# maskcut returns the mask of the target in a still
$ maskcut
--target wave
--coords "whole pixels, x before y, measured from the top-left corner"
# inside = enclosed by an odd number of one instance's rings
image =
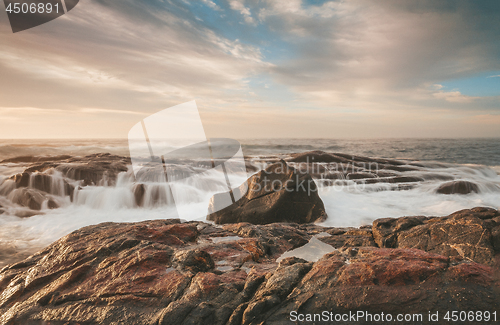
[[[179,183],[178,193],[184,194],[173,201],[171,186],[154,179],[136,179],[130,167],[125,164],[128,153],[127,142],[122,140],[81,140],[80,142],[62,141],[39,146],[35,143],[0,142],[0,160],[20,156],[53,157],[63,155],[82,157],[101,152],[107,152],[117,155],[124,167],[112,172],[97,173],[98,169],[89,169],[96,174],[78,178],[83,175],[70,168],[61,168],[58,163],[47,158],[45,162],[34,163],[30,161],[0,163],[0,250],[4,247],[23,253],[32,252],[81,227],[104,222],[131,222],[144,220],[178,218],[178,211],[189,220],[205,220],[209,199],[215,194],[226,190],[228,186],[219,182],[215,170],[208,171],[195,181]],[[358,226],[370,223],[377,218],[417,215],[437,216],[449,214],[457,210],[479,206],[500,208],[500,166],[496,160],[497,152],[488,149],[492,141],[485,141],[481,147],[484,160],[491,163],[491,168],[478,163],[457,164],[456,161],[473,161],[478,159],[453,158],[452,163],[438,159],[430,160],[449,141],[427,144],[418,142],[403,153],[417,155],[425,159],[402,160],[391,169],[381,169],[370,182],[362,182],[346,172],[332,173],[327,181],[318,173],[314,175],[329,218],[323,224],[329,226]],[[292,150],[305,151],[324,147],[331,148],[351,148],[348,154],[341,157],[351,157],[360,153],[371,152],[370,156],[399,156],[398,151],[406,141],[373,141],[356,149],[357,141],[320,140],[313,146],[303,139],[292,145],[288,142],[275,143],[271,140],[250,140],[242,145],[247,158],[249,175],[264,168],[270,162],[289,157]],[[42,195],[38,211],[18,204],[21,196],[27,193],[16,186],[13,176],[20,175],[33,165],[46,167],[31,172],[26,187],[34,196],[39,191]],[[465,180],[478,185],[479,192],[466,195],[443,195],[436,192],[437,187],[451,180]],[[456,158],[465,154],[463,150],[455,153]],[[390,143],[391,154],[384,155]],[[75,158],[69,165],[79,163],[79,159]],[[240,177],[239,182],[243,183],[247,177]]]

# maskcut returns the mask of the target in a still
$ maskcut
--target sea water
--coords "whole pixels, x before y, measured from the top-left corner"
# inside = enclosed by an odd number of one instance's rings
[[[319,186],[318,192],[324,203],[328,218],[323,224],[327,226],[358,226],[368,224],[378,218],[422,215],[431,216],[446,215],[461,209],[483,206],[500,208],[500,139],[370,139],[362,140],[296,139],[241,140],[243,152],[251,164],[261,156],[287,158],[289,154],[315,150],[373,157],[403,159],[421,162],[422,168],[404,175],[421,177],[433,173],[450,176],[456,179],[472,181],[479,186],[480,192],[466,195],[438,195],[435,190],[445,181],[441,180],[427,180],[405,190],[397,190],[394,184],[380,183],[358,186],[353,182],[344,186]],[[114,186],[89,186],[76,191],[72,201],[67,198],[59,199],[60,208],[52,210],[45,208],[37,215],[22,219],[14,215],[21,207],[12,206],[6,195],[2,195],[2,187],[8,193],[9,177],[23,171],[29,163],[0,163],[0,205],[4,206],[6,212],[0,215],[0,253],[0,265],[7,260],[5,252],[32,252],[45,246],[70,232],[85,226],[106,222],[131,222],[156,219],[178,218],[178,209],[191,220],[205,221],[207,210],[206,203],[214,193],[225,191],[224,185],[212,181],[219,178],[207,173],[205,179],[200,179],[195,183],[185,185],[185,195],[175,207],[169,198],[167,188],[160,184],[149,186],[143,207],[136,207],[132,190],[136,181],[131,170],[121,173]],[[19,156],[53,156],[60,155],[83,156],[96,153],[108,153],[125,156],[129,154],[126,140],[0,140],[0,161]],[[255,168],[261,168],[262,164],[254,162]],[[163,199],[153,201],[152,196]]]

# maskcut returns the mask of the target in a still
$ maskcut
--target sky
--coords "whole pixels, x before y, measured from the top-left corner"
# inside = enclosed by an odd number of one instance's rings
[[[420,0],[411,1],[381,0],[326,1],[316,0],[144,0],[83,0],[66,15],[40,26],[13,34],[3,7],[0,3],[0,138],[126,138],[131,127],[148,116],[172,106],[196,100],[207,137],[256,138],[418,138],[500,137],[500,1]]]

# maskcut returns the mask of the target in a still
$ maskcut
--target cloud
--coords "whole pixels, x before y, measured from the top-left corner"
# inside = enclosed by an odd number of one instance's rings
[[[0,51],[0,71],[5,78],[0,79],[0,87],[13,90],[2,93],[3,105],[49,107],[49,96],[54,100],[54,94],[58,94],[58,101],[50,104],[62,108],[70,106],[114,108],[118,105],[126,105],[128,109],[151,110],[153,104],[156,110],[162,106],[198,98],[224,99],[230,102],[237,94],[228,95],[227,92],[237,92],[248,93],[246,79],[271,66],[262,60],[262,55],[257,47],[221,36],[197,21],[192,14],[178,4],[168,8],[157,8],[156,2],[145,2],[140,5],[134,1],[126,0],[119,3],[112,1],[90,1],[80,5],[67,16],[24,33],[14,35],[6,29],[0,30],[0,38],[3,45]],[[23,103],[18,100],[23,89],[15,84],[33,84]],[[118,92],[126,95],[117,97]]]
[[[221,9],[217,4],[210,0],[202,0],[203,4],[204,3],[211,8],[215,10],[216,10],[220,11]]]
[[[497,36],[500,32],[500,3],[487,3],[459,1],[439,5],[430,1],[409,2],[385,1],[374,3],[370,1],[332,1],[317,5],[307,5],[305,1],[297,0],[286,1],[266,0],[266,6],[259,11],[259,19],[287,41],[293,53],[293,58],[279,61],[273,71],[275,80],[290,87],[307,98],[324,103],[344,104],[355,101],[375,107],[381,98],[389,99],[393,103],[398,99],[403,105],[408,102],[409,95],[413,96],[431,84],[457,78],[463,78],[480,72],[500,69],[500,41]],[[449,99],[462,101],[467,99],[456,95],[445,95]],[[441,99],[429,93],[426,100]],[[476,19],[480,13],[482,18],[479,25]]]
[[[79,112],[93,114],[97,113],[98,114],[109,114],[107,113],[114,114],[118,114],[137,115],[144,115],[144,113],[137,112],[133,111],[120,110],[116,109],[110,109],[92,108],[83,108],[79,109]]]
[[[240,12],[240,14],[244,16],[245,22],[249,24],[253,24],[256,22],[255,21],[252,16],[249,8],[244,6],[244,0],[229,0],[229,2],[230,8],[236,11]]]
[[[476,99],[478,99],[478,97],[467,96],[462,94],[458,91],[450,91],[448,92],[444,91],[441,91],[434,93],[433,96],[439,99],[444,99],[449,102],[454,103],[470,103],[474,101]]]
[[[500,3],[493,1],[402,1],[390,0],[375,2],[366,0],[328,1],[274,0],[185,1],[89,0],[81,3],[67,15],[31,30],[13,34],[7,24],[0,24],[0,91],[1,105],[19,110],[0,109],[13,123],[0,123],[0,137],[12,137],[31,131],[31,137],[73,134],[84,137],[87,129],[97,136],[124,136],[140,117],[195,98],[207,123],[207,130],[221,136],[254,135],[315,137],[342,136],[418,136],[423,132],[429,136],[448,135],[457,128],[453,123],[464,125],[470,116],[494,114],[500,111],[500,97],[468,97],[466,89],[445,90],[446,81],[487,72],[492,75],[500,71]],[[471,128],[468,134],[500,134],[491,124],[489,129]]]
[[[63,110],[57,109],[44,109],[36,107],[0,107],[0,111],[1,111],[3,116],[13,115],[20,114],[32,114],[36,115],[40,114],[57,114],[63,112]]]

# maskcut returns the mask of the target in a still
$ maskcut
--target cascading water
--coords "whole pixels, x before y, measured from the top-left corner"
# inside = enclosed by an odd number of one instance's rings
[[[12,257],[19,260],[18,254],[28,254],[81,227],[102,222],[129,222],[153,219],[178,218],[178,210],[189,220],[205,220],[209,200],[215,193],[227,191],[227,186],[210,166],[202,162],[168,166],[167,175],[177,181],[168,185],[164,173],[142,173],[135,177],[131,167],[114,175],[105,173],[91,185],[71,178],[71,163],[67,169],[47,168],[30,173],[27,190],[43,193],[44,199],[38,211],[12,202],[12,192],[24,194],[11,177],[24,172],[33,162],[2,162],[0,166],[0,250],[12,252]],[[385,182],[363,183],[345,176],[341,169],[337,176],[333,172],[322,179],[316,174],[319,194],[324,203],[328,218],[323,225],[330,226],[357,226],[370,223],[375,219],[385,217],[398,217],[408,215],[446,215],[461,209],[482,206],[500,208],[500,177],[494,167],[472,164],[462,165],[439,162],[419,161],[412,170],[405,171],[389,170],[395,177],[410,177],[422,179],[418,182],[398,183]],[[448,195],[438,194],[435,190],[442,184],[453,180],[471,181],[478,186],[478,193]],[[286,154],[270,155],[247,157],[248,167],[254,172],[263,169],[269,161],[290,157]],[[56,154],[69,154],[74,153],[60,149],[50,149]],[[199,177],[183,178],[195,171]],[[48,205],[51,199],[59,208]],[[329,176],[330,185],[325,187],[325,183]],[[247,179],[243,177],[238,181],[242,183]],[[178,194],[174,201],[173,190]],[[92,146],[92,150],[104,149]],[[83,146],[76,149],[83,152]],[[253,146],[252,151],[259,150]]]

